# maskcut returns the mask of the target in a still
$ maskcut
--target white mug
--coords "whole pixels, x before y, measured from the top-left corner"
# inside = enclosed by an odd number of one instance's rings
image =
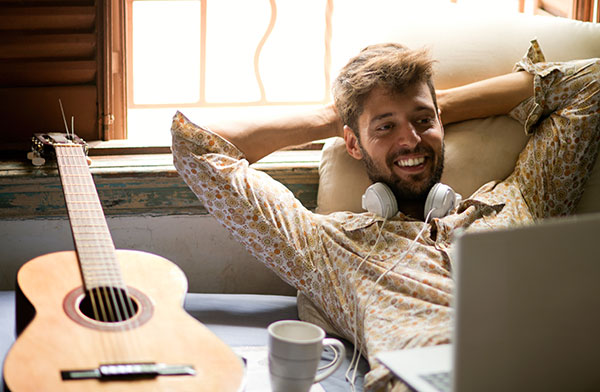
[[[269,369],[272,392],[308,392],[313,384],[321,381],[331,375],[341,364],[345,355],[345,349],[343,343],[336,339],[326,338],[324,330],[316,325],[298,320],[282,320],[270,324],[268,328],[269,338]],[[323,367],[328,369],[317,375],[317,369],[324,346],[331,346],[336,352],[336,356],[330,364]]]

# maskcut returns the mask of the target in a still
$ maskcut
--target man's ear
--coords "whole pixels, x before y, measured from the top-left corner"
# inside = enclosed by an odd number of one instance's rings
[[[348,126],[344,124],[344,138],[346,146],[347,151],[349,155],[358,160],[362,160],[363,156],[362,152],[359,146],[359,142],[357,138],[352,129]]]

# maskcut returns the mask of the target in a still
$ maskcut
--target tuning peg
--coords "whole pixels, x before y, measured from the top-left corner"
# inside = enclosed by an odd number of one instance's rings
[[[45,159],[42,157],[41,157],[39,153],[35,151],[28,152],[27,157],[27,158],[32,161],[32,164],[36,166],[40,166],[45,164]]]

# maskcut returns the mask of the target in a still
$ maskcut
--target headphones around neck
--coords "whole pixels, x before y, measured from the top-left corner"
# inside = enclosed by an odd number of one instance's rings
[[[398,211],[397,201],[391,189],[385,184],[381,182],[377,182],[368,187],[362,197],[362,207],[366,210],[388,219],[394,216]],[[425,203],[424,214],[426,218],[431,211],[431,218],[440,218],[445,216],[456,207],[458,206],[462,199],[461,195],[457,193],[450,187],[441,183],[436,183],[429,192]]]

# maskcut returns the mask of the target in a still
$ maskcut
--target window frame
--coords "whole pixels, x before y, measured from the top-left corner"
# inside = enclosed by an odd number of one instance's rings
[[[249,102],[211,102],[206,99],[205,89],[206,71],[207,24],[208,14],[208,0],[198,0],[200,5],[200,96],[198,101],[194,103],[177,103],[177,107],[210,108],[215,107],[219,108],[236,107],[271,106],[304,105],[326,104],[330,102],[331,88],[331,45],[333,0],[322,0],[325,7],[325,27],[323,68],[324,76],[323,96],[320,100],[283,102],[279,101],[269,101],[266,96],[266,91],[263,83],[259,65],[259,59],[263,46],[268,39],[275,25],[277,18],[277,5],[276,0],[269,0],[271,11],[270,21],[265,32],[255,50],[253,65],[256,79],[260,92],[260,99]],[[133,75],[133,3],[140,0],[126,0],[126,43],[127,75]],[[137,104],[133,102],[133,78],[127,78],[127,108],[153,108],[172,107],[174,104]]]
[[[207,11],[208,0],[200,0],[200,6],[200,76],[200,99],[194,103],[160,104],[137,104],[133,102],[133,77],[126,77],[126,102],[124,106],[125,112],[129,109],[162,108],[177,106],[177,108],[232,108],[245,108],[262,107],[267,108],[314,105],[323,105],[331,102],[331,45],[333,0],[323,0],[323,9],[325,16],[325,29],[323,66],[324,74],[323,95],[321,99],[308,101],[301,100],[284,102],[278,101],[269,101],[266,97],[266,92],[262,80],[258,64],[260,53],[274,26],[277,16],[276,0],[269,0],[271,8],[271,18],[265,33],[256,48],[254,59],[254,72],[261,96],[258,100],[247,102],[210,102],[205,98],[206,63]],[[133,4],[135,0],[125,0],[125,41],[126,75],[133,76]],[[315,146],[304,146],[314,150]]]
[[[102,27],[103,43],[102,47],[104,60],[103,75],[105,83],[97,88],[103,93],[102,108],[102,116],[99,120],[102,128],[102,140],[123,140],[127,138],[126,130],[127,118],[127,92],[126,88],[127,78],[127,65],[125,31],[126,33],[126,11],[124,2],[119,0],[106,0],[102,9],[104,23]]]

